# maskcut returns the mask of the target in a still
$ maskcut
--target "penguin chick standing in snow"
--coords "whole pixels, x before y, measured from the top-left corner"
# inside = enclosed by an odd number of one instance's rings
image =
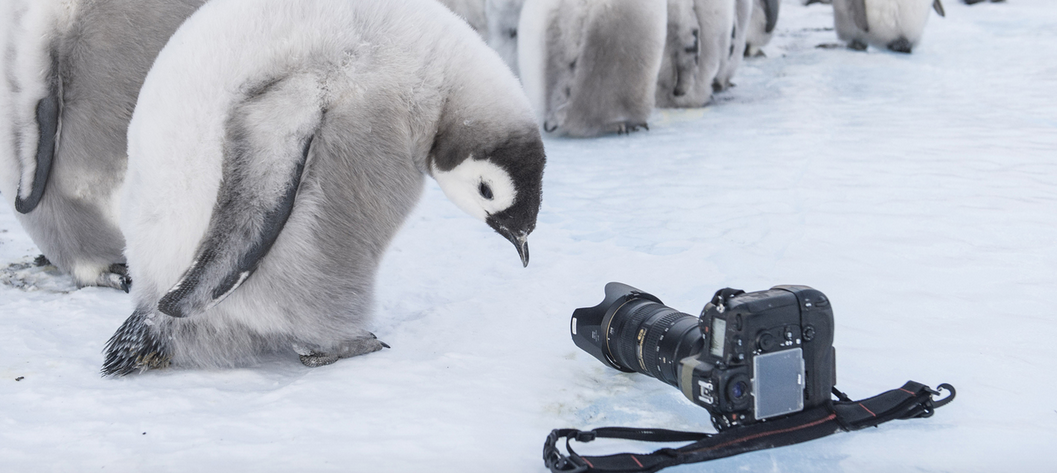
[[[666,4],[658,0],[526,0],[519,23],[518,59],[522,83],[545,131],[569,136],[586,137],[610,133],[627,133],[646,126],[646,121],[654,106],[657,75],[665,42]]]
[[[667,38],[660,70],[657,78],[656,103],[658,107],[671,108],[675,107],[688,108],[705,106],[712,98],[713,86],[725,57],[729,56],[732,45],[732,31],[735,15],[735,0],[667,0],[668,11]]]
[[[96,285],[127,289],[128,283],[122,252],[125,243],[118,227],[116,195],[126,167],[126,129],[140,88],[154,59],[175,29],[205,0],[6,0],[0,6],[0,22],[6,23],[0,42],[0,167],[0,192],[16,211],[16,217],[46,257],[60,269],[72,275],[78,285]]]
[[[769,43],[778,19],[779,9],[780,4],[779,0],[755,0],[752,14],[747,34],[746,40],[745,57],[750,57],[765,56],[761,48]]]
[[[129,161],[121,216],[133,285],[134,312],[107,343],[103,374],[125,374],[169,365],[223,367],[251,362],[260,353],[294,350],[306,366],[317,366],[384,347],[365,328],[371,310],[375,273],[385,248],[420,196],[425,173],[433,176],[450,200],[515,244],[525,266],[528,262],[527,235],[533,230],[540,204],[545,151],[527,99],[501,59],[462,21],[433,0],[327,2],[276,0],[213,0],[202,7],[177,32],[159,56],[144,85],[129,130]]]
[[[520,75],[517,56],[518,34],[518,25],[524,0],[487,0],[486,6],[486,14],[488,30],[487,42],[500,56],[507,64],[515,75]]]
[[[910,53],[920,40],[929,15],[929,8],[934,9],[941,17],[945,15],[941,0],[833,0],[835,28],[839,39],[848,43],[850,49],[865,50],[869,44],[878,48],[886,48],[895,52]]]
[[[725,90],[733,86],[732,79],[743,60],[747,37],[754,6],[754,0],[734,0],[734,21],[731,31],[731,45],[721,62],[719,71],[713,85],[715,92]]]

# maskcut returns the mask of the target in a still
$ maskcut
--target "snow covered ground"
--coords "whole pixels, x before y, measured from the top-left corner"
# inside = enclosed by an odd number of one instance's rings
[[[829,7],[786,0],[767,58],[747,61],[735,78],[738,86],[705,109],[655,112],[648,132],[590,140],[549,140],[543,209],[531,241],[532,263],[523,270],[510,244],[448,202],[432,180],[419,207],[393,244],[381,271],[374,332],[394,348],[319,369],[304,368],[293,356],[272,358],[256,366],[220,371],[163,371],[113,380],[98,376],[104,342],[133,309],[126,294],[98,287],[76,290],[61,276],[22,266],[39,253],[4,205],[0,213],[0,310],[0,471],[229,471],[544,472],[540,448],[550,428],[616,425],[710,430],[707,415],[671,387],[645,376],[617,373],[574,347],[567,332],[571,310],[599,303],[605,282],[621,281],[653,293],[675,308],[695,314],[719,287],[761,290],[777,284],[808,284],[828,294],[835,308],[838,386],[858,399],[916,380],[933,386],[946,381],[958,388],[958,399],[932,417],[667,471],[951,471],[1054,471],[1050,452],[1057,443],[1057,28],[1057,9],[1052,0],[1018,0],[970,7],[948,0],[946,18],[931,17],[923,42],[912,55],[815,48],[836,41]],[[596,442],[582,447],[588,453],[654,449],[653,445]]]

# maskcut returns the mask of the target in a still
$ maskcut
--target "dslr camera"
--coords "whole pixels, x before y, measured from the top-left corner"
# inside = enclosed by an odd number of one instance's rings
[[[572,338],[576,345],[610,367],[626,372],[637,372],[654,377],[681,390],[689,400],[709,411],[714,426],[719,430],[756,423],[829,403],[835,383],[835,353],[833,347],[833,315],[829,301],[823,293],[806,286],[776,286],[769,290],[747,293],[729,288],[718,291],[697,318],[664,305],[657,297],[627,285],[614,282],[605,286],[605,300],[596,307],[575,309],[571,321]]]

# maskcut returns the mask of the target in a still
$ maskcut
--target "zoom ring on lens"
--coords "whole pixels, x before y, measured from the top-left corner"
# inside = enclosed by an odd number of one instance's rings
[[[656,378],[663,380],[660,363],[658,361],[660,357],[660,343],[672,326],[679,320],[689,315],[682,313],[673,310],[651,324],[648,328],[648,332],[641,348],[644,365],[650,375]],[[675,356],[672,352],[669,356]],[[672,362],[669,358],[667,361]]]

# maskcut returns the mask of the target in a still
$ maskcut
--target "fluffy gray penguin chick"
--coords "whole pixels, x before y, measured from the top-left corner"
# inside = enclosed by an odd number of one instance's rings
[[[126,164],[126,130],[140,88],[154,59],[175,29],[205,0],[5,0],[0,6],[0,77],[0,191],[31,238],[50,261],[74,278],[78,285],[99,285],[129,290],[123,255],[124,240],[118,226],[116,194],[124,175]]]
[[[487,37],[487,42],[500,56],[516,76],[520,74],[518,64],[517,54],[518,36],[518,25],[523,5],[525,0],[487,0],[485,7],[488,32]]]
[[[732,79],[743,60],[747,37],[753,11],[753,0],[734,0],[734,21],[731,31],[731,46],[724,54],[719,71],[713,85],[715,92],[725,90],[733,86]]]
[[[929,10],[933,8],[941,17],[946,15],[940,0],[833,0],[835,28],[839,39],[846,42],[851,49],[866,50],[869,45],[879,48],[886,48],[894,52],[909,53],[920,41],[929,16]]]
[[[295,351],[309,367],[377,350],[385,346],[364,328],[371,312],[376,270],[385,248],[420,196],[425,174],[433,175],[449,199],[511,241],[527,265],[527,236],[534,228],[540,204],[545,151],[527,99],[501,59],[461,20],[433,0],[320,2],[279,0],[211,0],[178,30],[159,56],[144,85],[129,130],[129,163],[121,215],[133,285],[134,312],[107,343],[103,373],[122,375],[167,365],[225,367],[248,363],[261,353]]]
[[[754,0],[752,15],[748,29],[746,40],[745,57],[750,57],[765,56],[761,48],[769,43],[772,37],[774,29],[777,23],[780,5],[780,0]]]
[[[487,40],[488,36],[488,25],[486,15],[485,0],[438,0],[458,16],[468,23],[482,38]]]
[[[570,136],[587,137],[610,133],[627,133],[646,126],[646,121],[654,106],[657,75],[665,42],[667,10],[664,2],[657,0],[527,0],[522,10],[518,30],[518,56],[520,77],[544,130]]]
[[[711,101],[717,76],[732,48],[735,17],[735,0],[668,0],[667,38],[660,69],[657,77],[656,100],[657,107],[672,108],[687,108],[702,107]]]

